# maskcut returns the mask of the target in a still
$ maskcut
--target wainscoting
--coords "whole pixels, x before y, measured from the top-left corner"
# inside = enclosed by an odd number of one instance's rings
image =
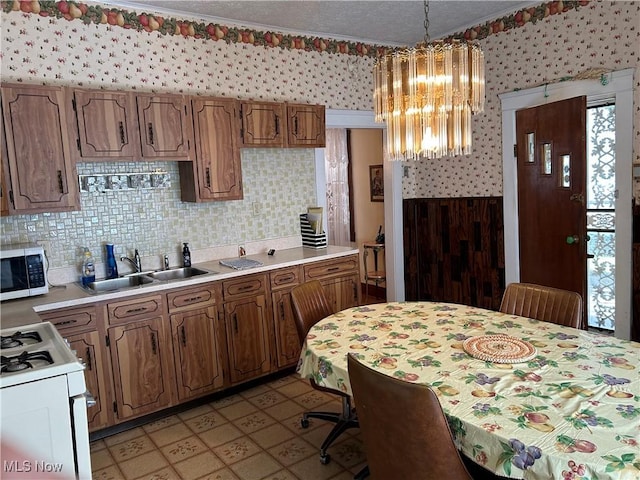
[[[407,300],[422,300],[451,302],[498,310],[505,287],[504,272],[504,230],[502,197],[485,197],[481,198],[405,199],[403,203],[404,247],[405,257],[405,296]]]

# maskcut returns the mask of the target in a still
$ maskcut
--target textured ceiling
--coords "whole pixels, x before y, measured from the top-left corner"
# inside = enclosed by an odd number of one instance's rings
[[[194,16],[214,23],[250,27],[259,30],[275,30],[283,32],[352,40],[385,45],[414,45],[425,38],[423,1],[392,0],[388,1],[311,0],[233,1],[197,1],[137,0],[132,2],[116,1],[101,2],[141,12],[177,16]],[[429,37],[436,39],[511,13],[528,6],[539,5],[541,1],[431,0],[429,7]]]

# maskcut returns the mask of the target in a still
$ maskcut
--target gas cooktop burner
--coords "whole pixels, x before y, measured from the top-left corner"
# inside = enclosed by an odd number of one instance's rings
[[[2,356],[0,358],[2,367],[0,371],[3,373],[7,373],[16,372],[30,368],[34,368],[34,364],[38,366],[53,364],[54,362],[49,352],[45,351],[30,352],[24,351],[19,355],[10,357]]]
[[[24,343],[33,344],[42,342],[42,339],[39,333],[35,331],[25,332],[18,331],[9,336],[0,336],[0,349],[5,349],[17,347],[24,345]]]

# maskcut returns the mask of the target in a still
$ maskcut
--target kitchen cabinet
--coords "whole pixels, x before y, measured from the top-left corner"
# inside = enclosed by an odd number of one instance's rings
[[[291,290],[301,282],[302,274],[300,265],[276,270],[270,273],[270,280],[275,337],[275,362],[278,369],[284,368],[296,365],[300,355],[301,347],[291,302]]]
[[[0,216],[5,216],[10,214],[10,209],[8,195],[8,162],[4,129],[4,123],[2,119],[2,115],[0,115]]]
[[[9,198],[12,205],[13,213],[34,213],[75,210],[79,208],[78,187],[75,167],[72,161],[69,138],[67,134],[68,116],[65,100],[65,89],[58,87],[50,87],[6,84],[1,87],[3,116],[9,171]]]
[[[284,114],[285,108],[284,104],[280,103],[271,103],[246,101],[240,103],[242,124],[241,139],[243,147],[284,147],[286,138],[285,133],[285,118]]]
[[[361,300],[361,295],[359,265],[359,259],[357,254],[335,259],[311,263],[304,266],[304,275],[305,281],[317,279],[322,284],[326,294],[335,312],[348,308],[359,305]]]
[[[222,282],[224,302],[223,307],[227,338],[227,344],[231,384],[237,384],[269,373],[273,371],[271,360],[271,346],[273,342],[272,325],[269,310],[270,306],[266,296],[267,288],[267,275],[261,274],[255,274]]]
[[[325,134],[325,107],[321,105],[286,104],[287,126],[287,147],[326,147]]]
[[[140,145],[137,121],[136,100],[133,92],[112,92],[101,90],[87,90],[73,89],[71,104],[73,109],[72,116],[75,120],[69,129],[77,135],[76,139],[79,161],[93,161],[138,160],[140,156]]]
[[[169,308],[171,329],[173,340],[178,400],[184,401],[216,391],[226,386],[224,373],[226,353],[224,326],[219,324],[215,287],[211,286],[194,287],[167,294]]]
[[[173,403],[175,386],[173,376],[174,368],[172,350],[164,314],[165,306],[161,295],[137,298],[107,304],[109,326],[107,335],[111,358],[115,395],[116,416],[120,421],[156,411],[169,406]]]
[[[193,160],[191,145],[192,131],[190,107],[188,97],[180,95],[164,94],[153,95],[137,94],[136,98],[142,155],[142,160],[175,160],[184,161]]]
[[[87,409],[90,431],[94,431],[107,426],[112,422],[110,405],[111,401],[111,393],[109,389],[108,374],[106,367],[106,350],[103,346],[104,338],[98,318],[99,310],[94,306],[88,307],[63,309],[41,314],[42,320],[51,322],[65,339],[69,342],[71,349],[75,351],[77,356],[85,366],[84,376],[87,390],[93,397],[96,403]]]
[[[237,101],[230,99],[195,98],[191,100],[192,107],[195,141],[196,158],[194,162],[179,162],[181,193],[181,200],[195,202],[218,200],[235,200],[243,198],[242,175],[240,153],[238,143],[239,121],[237,113]]]

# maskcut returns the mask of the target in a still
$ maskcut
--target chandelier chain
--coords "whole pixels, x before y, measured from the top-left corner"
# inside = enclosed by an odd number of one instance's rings
[[[424,9],[425,17],[424,21],[425,35],[424,40],[425,46],[429,43],[430,39],[428,29],[429,31],[429,4],[428,0],[424,0]]]

